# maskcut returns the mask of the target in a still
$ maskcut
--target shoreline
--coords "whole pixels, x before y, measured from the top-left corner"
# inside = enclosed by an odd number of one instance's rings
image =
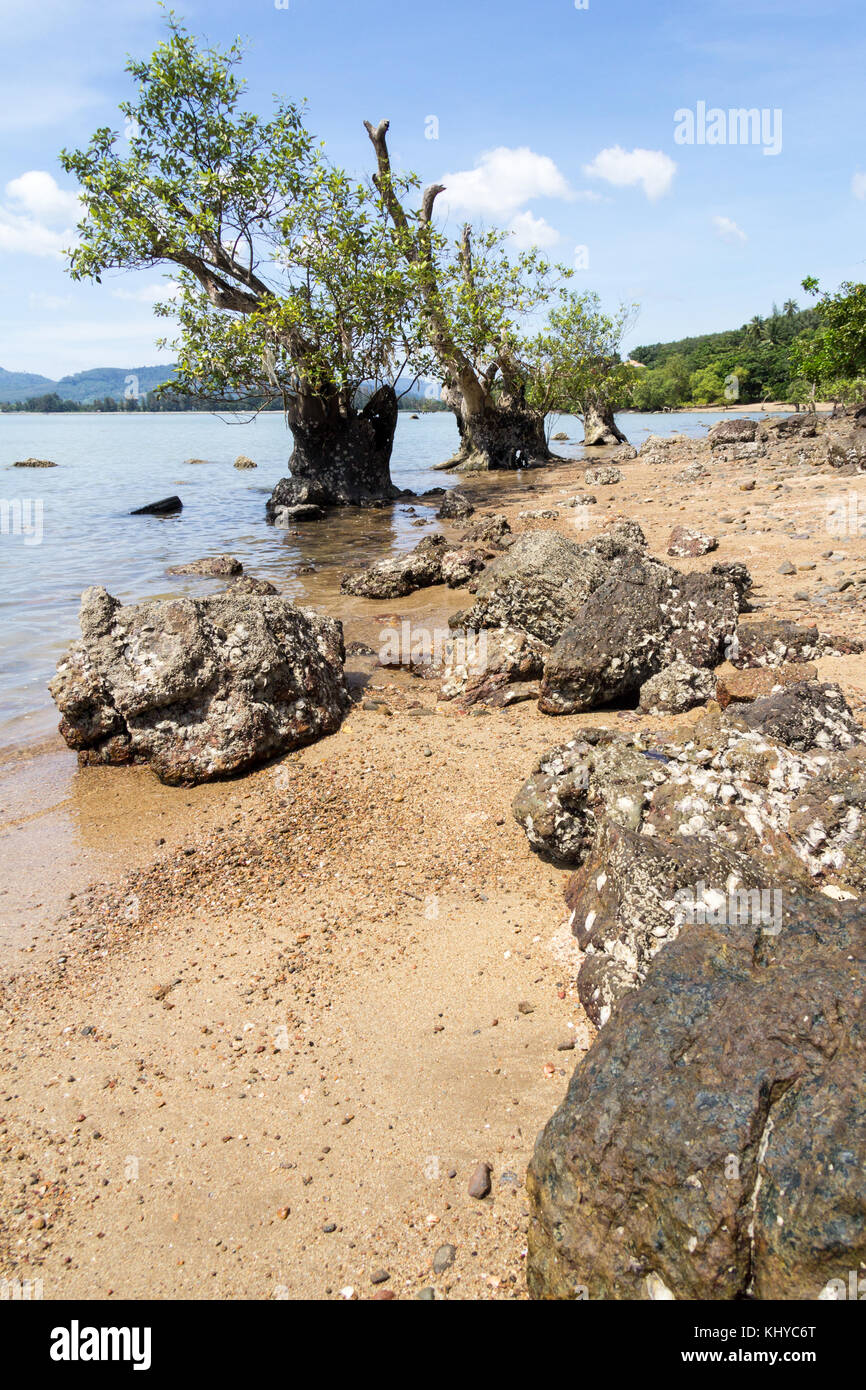
[[[588,727],[691,729],[695,714],[649,718],[626,708],[552,718],[530,703],[462,715],[436,698],[436,684],[353,657],[346,663],[356,702],[338,733],[246,776],[189,790],[162,787],[147,769],[86,768],[73,774],[69,792],[37,817],[20,819],[19,865],[37,843],[50,862],[53,842],[44,829],[61,821],[84,858],[114,830],[99,884],[79,889],[56,927],[45,920],[33,948],[11,952],[0,997],[0,1054],[15,1097],[5,1105],[3,1144],[16,1161],[0,1165],[0,1267],[6,1277],[43,1278],[45,1298],[372,1298],[382,1286],[398,1297],[525,1298],[525,1163],[595,1033],[578,1002],[574,980],[580,953],[564,922],[563,871],[535,856],[511,816],[511,800],[539,754]],[[750,565],[760,611],[866,639],[866,616],[843,591],[819,604],[795,599],[798,587],[841,572],[820,558],[826,496],[858,482],[791,465],[776,476],[753,461],[719,462],[693,493],[672,481],[678,464],[637,460],[622,465],[622,483],[597,489],[588,531],[576,532],[566,500],[584,486],[582,458],[520,476],[464,475],[458,484],[480,510],[505,512],[516,533],[547,528],[587,540],[613,515],[633,516],[662,557],[671,527],[684,521],[720,536],[718,551],[673,564],[685,571],[736,558]],[[471,599],[467,592],[436,587],[391,602],[336,597],[348,640],[370,641],[385,618],[436,628]],[[863,656],[819,659],[819,677],[838,680],[860,719],[866,710]],[[481,1203],[466,1194],[471,1172],[481,1160],[493,1165],[493,1193]],[[845,539],[845,570],[866,564],[866,541]],[[560,513],[550,521],[519,521],[518,511],[548,507]],[[777,573],[782,559],[817,566],[790,578]],[[441,1272],[432,1261],[444,1244],[455,1246],[453,1261]]]

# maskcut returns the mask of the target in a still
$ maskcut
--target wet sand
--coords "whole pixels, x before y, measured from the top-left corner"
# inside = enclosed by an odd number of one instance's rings
[[[525,1173],[536,1134],[558,1103],[592,1033],[575,996],[576,946],[564,928],[563,872],[534,856],[509,812],[512,798],[540,752],[591,723],[629,728],[658,723],[625,709],[552,720],[531,704],[463,716],[436,699],[437,686],[355,656],[347,664],[353,686],[380,708],[355,707],[338,734],[234,782],[188,790],[165,789],[145,769],[78,769],[59,743],[0,767],[5,978],[0,1003],[0,1276],[43,1280],[44,1297],[258,1298],[415,1296],[424,1289],[449,1298],[524,1298]],[[659,556],[675,523],[705,527],[721,537],[718,551],[678,567],[703,568],[718,560],[746,560],[764,614],[815,620],[823,630],[866,639],[864,604],[849,588],[817,604],[794,593],[866,568],[866,540],[826,536],[826,497],[866,486],[805,467],[731,463],[689,488],[672,480],[681,465],[624,463],[622,484],[597,488],[588,531],[578,532],[564,500],[585,488],[582,462],[513,477],[468,478],[460,484],[480,506],[507,512],[515,531],[549,526],[585,540],[613,513],[636,518]],[[347,640],[379,646],[383,615],[435,629],[472,596],[439,588],[385,603],[342,597],[330,576],[299,577],[312,601],[344,619]],[[819,676],[839,681],[860,719],[866,718],[866,671],[862,656],[819,661]],[[468,1179],[482,1159],[492,1165],[492,1193],[484,1202],[468,1197]],[[519,522],[517,511],[547,507],[561,511],[556,522]],[[456,1247],[452,1265],[434,1273],[433,1256],[445,1244]],[[776,573],[783,559],[817,566],[788,577]]]

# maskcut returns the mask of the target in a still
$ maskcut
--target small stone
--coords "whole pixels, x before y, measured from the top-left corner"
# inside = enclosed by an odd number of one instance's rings
[[[574,1050],[575,1046],[575,1040],[573,1037],[569,1037],[562,1040],[557,1046],[557,1051],[567,1051]]]
[[[468,1186],[468,1193],[471,1197],[481,1200],[488,1196],[491,1190],[491,1165],[486,1162],[480,1162],[474,1172]]]
[[[426,1287],[418,1292],[415,1297],[417,1301],[436,1301],[436,1297],[435,1290],[430,1287]]]
[[[447,1243],[440,1246],[435,1253],[433,1259],[433,1269],[435,1273],[440,1274],[444,1272],[453,1265],[456,1255],[456,1246]]]
[[[323,1233],[327,1234],[334,1233],[337,1229],[336,1223],[330,1222],[323,1226]]]
[[[381,1269],[371,1274],[371,1283],[374,1285],[378,1285],[386,1283],[391,1277],[388,1271]]]
[[[777,573],[784,575],[790,575],[796,573],[796,567],[789,560],[785,560],[778,568]]]
[[[531,1014],[534,1010],[534,1005],[527,1001],[520,1001],[517,1006],[519,1013],[526,1015]]]

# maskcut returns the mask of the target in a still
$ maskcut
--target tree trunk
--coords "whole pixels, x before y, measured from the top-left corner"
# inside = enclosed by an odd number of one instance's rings
[[[461,442],[458,452],[445,466],[466,472],[488,470],[510,470],[530,467],[549,462],[554,458],[547,444],[543,417],[521,406],[488,401],[477,410],[469,410],[462,400],[458,406],[454,406]]]
[[[398,399],[392,386],[382,386],[360,412],[341,403],[338,395],[326,397],[298,395],[289,402],[288,421],[294,437],[294,447],[289,463],[291,477],[280,480],[267,504],[268,518],[273,521],[281,508],[304,504],[323,506],[361,505],[383,500],[391,500],[400,495],[390,478],[390,462],[398,414]]]
[[[594,446],[611,445],[628,442],[625,435],[621,432],[615,422],[613,410],[606,406],[601,407],[591,406],[584,413],[584,446]]]

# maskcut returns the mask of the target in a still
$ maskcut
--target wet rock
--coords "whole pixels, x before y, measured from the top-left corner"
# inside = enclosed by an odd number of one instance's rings
[[[475,507],[464,493],[456,488],[446,494],[437,513],[438,519],[461,519],[470,517],[475,513]]]
[[[204,558],[188,564],[169,568],[166,572],[171,576],[181,576],[186,575],[206,577],[229,577],[241,574],[244,566],[236,558],[229,555],[219,555]]]
[[[537,1141],[528,1176],[531,1213],[527,1283],[535,1298],[573,1298],[581,1288],[592,1298],[643,1299],[650,1297],[725,1300],[747,1297],[815,1300],[826,1286],[866,1260],[866,1078],[863,997],[866,990],[866,922],[861,904],[835,905],[819,894],[785,894],[782,930],[771,937],[749,921],[696,924],[665,945],[649,964],[643,984],[622,998],[572,1079],[567,1096]]]
[[[234,468],[240,470],[248,470],[257,468],[257,464],[247,456],[243,455],[239,455],[234,462]]]
[[[60,731],[84,763],[148,762],[163,782],[191,784],[233,774],[336,730],[350,702],[343,675],[342,624],[296,607],[286,599],[226,593],[205,599],[153,600],[125,607],[102,588],[90,588],[83,594],[80,615],[81,637],[60,661],[50,689],[62,715]]]
[[[279,591],[275,585],[271,582],[248,575],[242,575],[228,586],[227,593],[237,595],[277,595]]]
[[[475,578],[485,567],[487,553],[476,549],[464,548],[445,552],[442,557],[440,571],[441,581],[453,588],[474,587],[473,582]]]
[[[55,462],[48,460],[29,457],[23,460],[15,461],[12,466],[16,468],[31,469],[41,469],[54,468],[58,466]]]
[[[183,510],[183,504],[180,498],[176,496],[172,496],[133,510],[129,515],[157,515],[157,516],[174,514]]]
[[[714,697],[717,679],[712,671],[694,666],[683,660],[678,660],[663,669],[643,684],[640,689],[639,708],[647,713],[682,713]]]
[[[587,469],[584,474],[584,480],[587,486],[610,486],[621,482],[623,477],[621,470],[613,466],[601,466]]]
[[[272,519],[275,526],[279,529],[289,529],[292,525],[322,520],[326,515],[325,509],[319,505],[309,502],[300,502],[291,505],[279,506],[274,509]]]
[[[736,626],[740,607],[739,595],[733,583],[722,575],[695,573],[684,575],[632,549],[627,566],[623,564],[620,577],[611,578],[591,593],[570,627],[564,631],[546,664],[539,707],[548,714],[579,713],[632,694],[660,670],[681,658],[693,666],[712,668],[722,660],[725,642]]]
[[[442,582],[441,568],[443,556],[451,549],[443,534],[437,533],[424,538],[414,550],[375,563],[357,574],[345,576],[341,583],[341,591],[353,595],[378,599],[402,597],[422,588]]]
[[[685,526],[676,526],[672,531],[668,542],[667,553],[672,556],[687,557],[697,557],[710,552],[718,548],[718,539]]]

